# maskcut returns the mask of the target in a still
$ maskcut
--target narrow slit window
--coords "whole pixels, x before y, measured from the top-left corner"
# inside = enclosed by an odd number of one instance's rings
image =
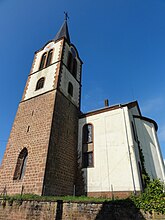
[[[28,126],[27,130],[27,134],[29,132],[30,128],[30,126]]]

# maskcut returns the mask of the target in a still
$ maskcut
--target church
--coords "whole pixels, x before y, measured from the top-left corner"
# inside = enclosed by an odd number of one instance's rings
[[[15,194],[60,195],[85,195],[95,197],[111,197],[113,196],[123,198],[128,196],[133,193],[135,194],[144,190],[148,178],[153,179],[158,178],[162,181],[165,181],[165,170],[160,147],[157,136],[157,131],[158,127],[155,121],[142,115],[137,101],[111,106],[108,105],[108,100],[105,101],[105,107],[101,109],[95,110],[87,113],[83,113],[80,108],[81,94],[81,86],[82,62],[77,49],[71,42],[68,29],[67,18],[65,18],[64,22],[53,40],[47,42],[42,48],[35,52],[31,69],[27,79],[26,85],[16,115],[8,141],[0,169],[0,192],[10,195]]]

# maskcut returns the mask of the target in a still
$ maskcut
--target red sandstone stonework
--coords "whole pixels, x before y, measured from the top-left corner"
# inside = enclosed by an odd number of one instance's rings
[[[144,212],[138,209],[131,203],[129,204],[121,202],[115,203],[108,202],[104,203],[86,202],[65,202],[61,200],[54,202],[23,201],[8,201],[0,200],[0,220],[33,220],[31,219],[38,220],[112,220],[144,220],[161,220],[165,219],[165,215],[159,214],[153,212],[153,213]]]
[[[132,195],[133,195],[133,192],[129,191],[118,191],[110,192],[106,191],[108,192],[89,192],[88,191],[87,196],[91,197],[95,197],[98,198],[96,197],[103,198],[113,198],[111,199],[118,198],[127,198]]]
[[[76,181],[75,177],[76,171],[77,149],[77,145],[78,117],[78,111],[76,107],[65,97],[61,94],[63,93],[57,92],[55,103],[55,107],[53,117],[49,147],[47,162],[46,169],[44,184],[44,194],[49,195],[74,195],[74,186]]]
[[[20,103],[10,135],[8,143],[6,149],[1,168],[0,189],[1,193],[6,186],[7,194],[16,194],[21,192],[23,185],[24,187],[24,193],[29,193],[42,194],[43,183],[46,163],[48,149],[50,136],[51,127],[55,96],[55,91],[41,95],[29,100]],[[17,161],[18,156],[21,151],[25,146],[28,151],[28,157],[26,169],[26,174],[22,180],[13,180],[14,173]],[[28,133],[27,130],[28,126],[30,126]]]

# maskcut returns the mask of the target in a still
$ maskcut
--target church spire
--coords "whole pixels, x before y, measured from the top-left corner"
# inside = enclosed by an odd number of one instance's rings
[[[64,22],[61,27],[57,34],[56,35],[54,39],[55,41],[63,37],[67,39],[68,43],[70,43],[70,38],[68,29],[67,20],[69,18],[67,13],[65,11],[64,13],[65,15]]]

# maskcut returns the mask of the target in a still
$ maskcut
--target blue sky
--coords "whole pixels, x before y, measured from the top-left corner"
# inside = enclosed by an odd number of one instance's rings
[[[63,21],[63,12],[68,10],[70,19],[68,23],[71,40],[77,48],[84,63],[83,68],[82,109],[84,112],[103,107],[104,103],[104,99],[109,98],[110,105],[138,100],[143,115],[152,118],[157,122],[159,127],[158,134],[163,155],[165,159],[165,55],[165,0],[111,0],[93,1],[85,0],[81,1],[69,0],[31,0],[27,1],[17,0],[0,0],[0,43],[1,47],[0,54],[0,101],[1,105],[0,110],[0,162],[3,156],[7,140],[12,126],[19,102],[21,99],[27,77],[29,73],[35,51],[41,48],[44,44],[55,36]]]

